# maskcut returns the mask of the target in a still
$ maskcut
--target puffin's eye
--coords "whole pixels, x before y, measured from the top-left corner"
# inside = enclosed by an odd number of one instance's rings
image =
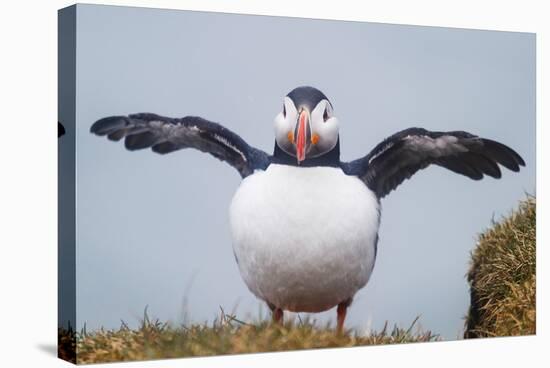
[[[328,108],[325,108],[325,110],[323,116],[324,122],[326,122],[328,120],[329,116],[328,112]]]
[[[283,117],[286,118],[286,107],[287,106],[283,105]]]

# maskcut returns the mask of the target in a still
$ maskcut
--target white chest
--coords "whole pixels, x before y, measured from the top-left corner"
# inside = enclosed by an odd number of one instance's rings
[[[351,297],[367,283],[375,261],[375,249],[379,224],[379,204],[375,195],[358,178],[345,175],[340,169],[324,167],[301,168],[283,165],[270,165],[265,172],[260,171],[244,179],[234,196],[230,208],[230,219],[234,250],[242,277],[249,288],[256,296],[281,308],[294,311],[317,312],[328,309]]]

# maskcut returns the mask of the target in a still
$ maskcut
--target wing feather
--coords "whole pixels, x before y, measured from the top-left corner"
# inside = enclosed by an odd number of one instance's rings
[[[107,136],[109,140],[118,141],[124,138],[125,147],[130,151],[151,148],[155,153],[166,154],[180,149],[193,148],[208,153],[217,158],[228,163],[237,169],[243,178],[251,174],[255,169],[266,169],[270,162],[270,158],[265,152],[250,146],[243,139],[233,132],[219,124],[199,117],[189,116],[181,118],[171,118],[149,113],[139,113],[126,116],[112,116],[103,118],[94,123],[90,129],[92,133],[101,136]]]
[[[502,175],[499,165],[516,172],[526,164],[520,155],[506,145],[492,140],[481,138],[470,133],[461,131],[443,132],[434,132],[419,128],[410,128],[394,134],[379,144],[365,157],[343,164],[343,168],[348,174],[360,177],[370,189],[374,191],[381,198],[393,190],[405,180],[409,178],[417,172],[433,164],[446,168],[454,172],[468,177],[474,180],[480,180],[486,175],[499,179]]]

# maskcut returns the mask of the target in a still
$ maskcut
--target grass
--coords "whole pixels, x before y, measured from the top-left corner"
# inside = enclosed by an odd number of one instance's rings
[[[76,363],[76,343],[77,335],[74,331],[72,327],[69,325],[68,329],[58,328],[58,358],[68,361],[72,363]]]
[[[527,197],[511,215],[498,222],[494,222],[491,228],[480,235],[477,247],[472,254],[470,269],[467,276],[471,292],[471,304],[466,321],[465,338],[500,336],[527,335],[536,333],[536,205],[534,197]]]
[[[76,334],[77,361],[79,364],[123,361],[128,361],[214,355],[280,351],[387,344],[436,341],[439,337],[428,331],[423,332],[414,327],[418,318],[406,329],[395,327],[388,329],[387,323],[381,331],[362,336],[350,331],[338,336],[330,325],[320,326],[310,320],[286,323],[282,326],[274,325],[269,321],[265,320],[249,324],[239,320],[235,316],[226,314],[222,311],[221,317],[210,325],[202,324],[175,327],[157,320],[150,320],[146,313],[138,329],[133,330],[123,323],[119,329],[113,330],[102,329],[89,333],[84,330]]]

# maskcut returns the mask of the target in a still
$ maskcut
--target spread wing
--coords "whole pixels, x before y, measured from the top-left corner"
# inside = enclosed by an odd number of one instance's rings
[[[125,146],[128,150],[137,150],[151,147],[154,152],[164,154],[186,148],[193,148],[208,153],[221,160],[226,162],[235,168],[243,178],[251,174],[257,169],[266,169],[270,162],[270,158],[265,152],[250,146],[239,136],[230,130],[217,123],[212,122],[200,117],[188,116],[181,118],[171,118],[149,113],[139,113],[126,116],[113,116],[100,119],[92,125],[90,131],[100,136],[106,136],[111,140],[118,141],[124,138]]]
[[[343,164],[344,171],[348,174],[360,177],[369,188],[382,198],[418,171],[427,167],[432,164],[438,165],[457,173],[479,181],[485,174],[495,178],[501,178],[499,164],[515,172],[519,171],[519,166],[525,166],[524,160],[512,149],[498,142],[476,136],[469,133],[460,131],[444,132],[433,132],[420,128],[410,128],[397,133],[389,137],[379,144],[365,157]]]

